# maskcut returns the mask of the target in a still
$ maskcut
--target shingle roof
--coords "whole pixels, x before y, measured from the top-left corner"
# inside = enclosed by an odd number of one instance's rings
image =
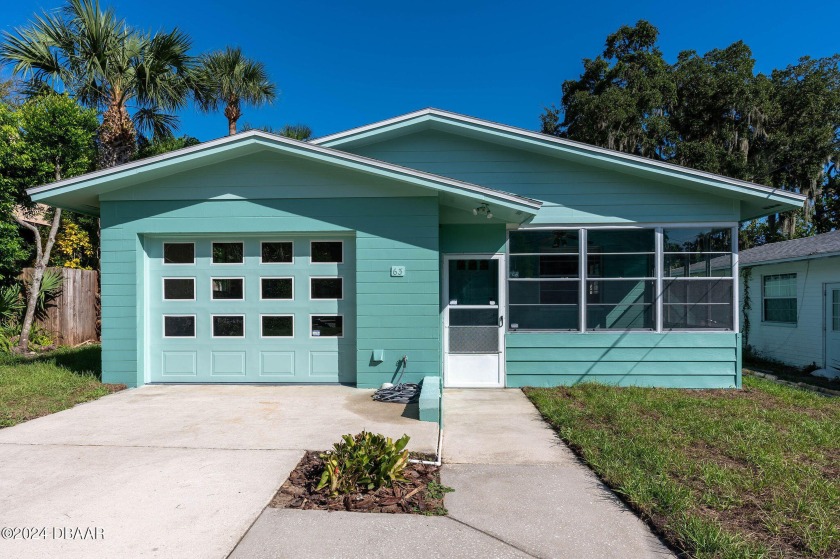
[[[831,232],[787,241],[772,243],[741,251],[739,255],[739,262],[741,266],[793,259],[827,256],[831,254],[840,254],[840,230]]]

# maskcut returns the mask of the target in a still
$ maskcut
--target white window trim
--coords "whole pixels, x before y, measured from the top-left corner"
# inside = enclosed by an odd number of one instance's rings
[[[765,274],[761,275],[761,320],[762,324],[792,327],[798,326],[799,289],[798,282],[798,275],[795,271],[791,273],[779,273]],[[775,276],[793,276],[794,282],[795,292],[793,297],[770,297],[770,299],[794,299],[796,312],[796,320],[792,321],[783,321],[767,320],[765,310],[765,302],[768,298],[765,291],[765,278]]]
[[[309,261],[311,265],[336,265],[344,263],[344,240],[334,239],[318,239],[316,240],[310,240],[310,246]],[[341,243],[341,260],[334,262],[317,262],[313,261],[312,256],[313,253],[312,248],[313,243]]]
[[[161,286],[161,300],[169,302],[183,302],[196,301],[196,277],[192,276],[166,276],[161,278],[162,281]],[[171,299],[166,297],[166,280],[192,280],[192,298],[179,298]]]
[[[341,339],[345,337],[344,334],[346,330],[346,324],[344,320],[344,315],[341,313],[314,313],[309,315],[309,320],[308,325],[309,335],[310,339]],[[316,316],[337,317],[341,317],[342,321],[342,334],[339,336],[316,336],[312,335],[313,328],[312,327],[312,319]]]
[[[260,265],[273,266],[286,266],[293,265],[295,261],[295,242],[292,240],[276,240],[272,241],[260,241]],[[265,262],[263,259],[263,245],[269,243],[288,243],[292,245],[292,258],[290,262]]]
[[[294,276],[267,276],[259,278],[259,301],[295,301],[295,280]],[[292,286],[292,298],[263,298],[263,280],[283,280],[285,279],[291,280]]]
[[[579,308],[579,329],[541,329],[511,330],[509,324],[506,328],[506,332],[523,335],[545,333],[571,334],[660,333],[740,333],[739,308],[739,285],[738,236],[739,228],[737,222],[701,222],[669,223],[656,222],[652,223],[618,224],[588,224],[584,223],[553,225],[540,224],[536,225],[507,225],[504,252],[508,260],[512,257],[526,254],[510,254],[510,233],[520,231],[544,231],[563,230],[579,232],[579,278],[556,278],[580,281]],[[586,329],[586,287],[588,281],[594,281],[587,277],[587,260],[584,249],[586,246],[588,230],[615,229],[655,229],[655,263],[654,268],[655,278],[611,278],[619,280],[626,279],[655,280],[656,295],[653,306],[655,313],[655,329]],[[732,328],[721,329],[717,328],[663,328],[664,317],[663,284],[665,279],[696,280],[710,280],[715,279],[732,281]],[[732,255],[732,271],[730,276],[721,276],[686,278],[664,278],[664,229],[697,229],[699,228],[710,229],[730,229],[732,253],[719,253]],[[505,273],[505,289],[509,292],[510,282],[509,274]],[[507,307],[506,312],[510,314],[510,296],[506,300]]]
[[[195,314],[163,314],[161,323],[162,327],[162,331],[161,331],[163,339],[195,339],[197,332],[197,320]],[[191,317],[193,320],[193,336],[166,336],[166,317],[177,318]]]
[[[210,242],[210,266],[241,266],[246,263],[245,246],[245,242],[238,240],[218,240]],[[234,263],[215,263],[213,260],[213,246],[216,244],[238,244],[242,245],[242,262]]]
[[[344,299],[344,285],[342,276],[310,276],[309,281],[309,301],[340,301]],[[312,284],[313,280],[317,280],[319,279],[339,279],[341,286],[341,297],[337,298],[314,298],[312,291]]]
[[[295,314],[270,314],[259,314],[260,322],[260,339],[291,339],[295,337]],[[263,317],[288,317],[292,318],[292,334],[289,336],[268,336],[264,335],[263,330]]]
[[[210,279],[210,301],[215,302],[240,301],[244,301],[246,297],[246,282],[245,277],[235,276],[212,276]],[[242,284],[242,297],[234,299],[232,298],[218,299],[213,296],[214,292],[213,287],[213,283],[217,280],[241,280]]]
[[[211,338],[216,339],[245,339],[247,332],[247,327],[245,318],[245,314],[211,314],[210,316]],[[243,334],[240,336],[215,336],[214,319],[217,317],[241,317],[243,325]]]
[[[176,241],[163,241],[161,245],[162,250],[161,255],[161,262],[162,266],[170,267],[171,266],[195,266],[197,258],[196,255],[196,243],[191,241],[186,241],[182,242]],[[190,263],[167,263],[165,259],[165,248],[167,244],[187,244],[192,245],[193,249],[193,261]]]

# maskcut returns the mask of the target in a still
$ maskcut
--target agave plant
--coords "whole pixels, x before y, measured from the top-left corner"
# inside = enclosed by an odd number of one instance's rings
[[[20,317],[25,307],[25,303],[21,293],[21,287],[19,283],[15,283],[11,285],[0,289],[0,327],[7,327],[16,322]]]

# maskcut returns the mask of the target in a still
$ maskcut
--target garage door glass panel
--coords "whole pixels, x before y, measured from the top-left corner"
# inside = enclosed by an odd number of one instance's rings
[[[311,333],[313,337],[343,337],[343,316],[337,315],[320,315],[311,317]]]
[[[311,278],[311,287],[310,294],[312,299],[330,299],[339,300],[343,298],[343,285],[342,278]]]
[[[311,244],[311,262],[316,263],[343,263],[343,243],[340,241],[313,241]]]
[[[164,337],[195,337],[195,316],[187,315],[189,316],[164,316]]]
[[[194,278],[165,278],[163,288],[164,300],[195,300],[195,282]]]
[[[214,242],[212,245],[212,260],[213,264],[242,264],[244,261],[244,250],[243,243],[239,242],[224,243]]]
[[[244,337],[244,316],[238,315],[226,315],[218,316],[212,316],[213,337]]]
[[[293,278],[261,278],[261,298],[266,300],[279,299],[284,299],[288,300],[293,299]]]
[[[294,317],[289,315],[263,315],[261,319],[262,337],[294,337]]]
[[[244,299],[244,278],[214,278],[212,281],[212,299],[217,300],[240,300]]]
[[[263,242],[261,245],[261,260],[263,264],[282,263],[293,263],[293,242]]]
[[[163,243],[163,250],[164,256],[163,260],[164,264],[194,264],[195,260],[193,243]]]

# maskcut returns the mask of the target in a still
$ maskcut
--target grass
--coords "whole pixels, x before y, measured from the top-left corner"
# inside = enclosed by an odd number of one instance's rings
[[[110,385],[101,383],[100,346],[86,346],[81,348],[65,348],[33,357],[0,354],[0,428],[7,427],[38,417],[66,409],[80,403],[95,399],[124,388],[124,385]]]
[[[799,369],[775,360],[765,358],[754,354],[744,356],[744,368],[772,374],[785,381],[796,383],[800,382],[824,388],[836,390],[840,390],[840,379],[832,379],[816,376],[810,374],[811,367],[804,369]]]
[[[571,387],[526,389],[526,393],[561,436],[598,475],[684,556],[701,558],[840,557],[840,400],[746,376],[743,390],[686,390],[609,387],[590,383]]]

